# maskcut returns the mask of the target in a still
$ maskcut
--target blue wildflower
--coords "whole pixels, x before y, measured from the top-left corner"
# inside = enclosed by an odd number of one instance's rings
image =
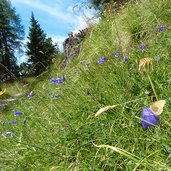
[[[147,46],[143,45],[139,47],[141,48],[140,49],[143,51],[147,48],[145,47]]]
[[[0,133],[1,134],[2,134],[1,130]]]
[[[26,120],[27,120],[25,116],[23,123],[24,124],[26,124]]]
[[[16,124],[16,121],[11,121],[11,124],[14,125]]]
[[[126,56],[123,57],[123,62],[127,62],[128,60]]]
[[[106,57],[101,57],[98,61],[99,64],[102,64],[106,59]]]
[[[66,79],[63,73],[62,75],[62,81],[65,81]]]
[[[58,99],[60,95],[59,94],[55,94],[54,96],[57,100]]]
[[[50,78],[50,83],[52,84],[57,82],[57,79],[53,78]]]
[[[28,97],[30,99],[35,95],[32,91],[28,94],[27,98]]]
[[[144,129],[146,129],[150,126],[155,126],[156,125],[158,120],[159,120],[159,117],[157,115],[153,114],[151,110],[148,108],[144,108],[142,112],[142,119],[143,119],[141,123]]]
[[[88,63],[87,62],[86,67],[89,67],[90,65],[90,63]]]
[[[57,79],[56,80],[57,85],[58,84],[62,84],[63,83],[61,79],[59,78]]]
[[[159,32],[161,32],[165,30],[165,27],[164,26],[160,26],[158,29]]]
[[[19,116],[23,113],[15,110],[14,110],[13,111],[15,116]]]
[[[60,78],[54,79],[56,78],[51,78],[50,81],[51,84],[55,83],[60,84],[62,84],[63,83],[61,79]]]
[[[120,55],[120,53],[119,52],[115,52],[115,57],[117,57],[117,59]]]

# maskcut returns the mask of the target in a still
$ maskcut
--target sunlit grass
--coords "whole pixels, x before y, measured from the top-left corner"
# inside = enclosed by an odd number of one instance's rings
[[[98,170],[167,170],[171,169],[171,143],[170,139],[171,135],[171,92],[170,47],[171,36],[169,19],[171,2],[169,0],[163,1],[156,0],[155,2],[151,1],[145,1],[137,5],[129,4],[117,14],[111,15],[94,28],[82,45],[82,51],[79,56],[63,70],[59,69],[59,60],[48,70],[41,76],[35,78],[27,79],[21,83],[2,84],[2,88],[6,88],[10,95],[23,91],[23,96],[9,105],[6,111],[1,111],[1,122],[6,121],[1,126],[2,135],[0,135],[1,142],[0,159],[0,170],[7,170]],[[144,107],[149,107],[157,98],[166,100],[166,104],[164,110],[156,127],[150,127],[145,131],[141,124],[141,112]],[[139,60],[146,56],[151,57],[153,65],[153,70],[145,71],[143,74],[138,71]],[[63,73],[66,79],[62,84],[50,84],[50,78],[61,79]],[[114,106],[103,110],[103,114],[95,117],[96,111],[106,106]],[[23,113],[19,116],[14,116],[13,109]],[[98,62],[103,55],[106,59],[100,65]],[[26,96],[32,91],[35,95],[30,99]],[[158,28],[165,25],[165,30],[158,32]],[[6,131],[11,131],[13,136],[6,135]],[[143,52],[140,47],[146,44],[146,48]],[[115,57],[115,52],[120,52],[120,57]],[[129,61],[122,62],[125,55]],[[17,121],[15,125],[11,125],[11,121]],[[157,61],[157,55],[160,55],[160,61]],[[53,95],[60,95],[57,99]],[[23,123],[25,118],[27,118],[26,123]]]

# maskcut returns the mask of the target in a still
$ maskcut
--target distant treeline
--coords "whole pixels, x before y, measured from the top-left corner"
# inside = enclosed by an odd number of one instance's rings
[[[123,5],[127,2],[131,0],[129,0],[90,0],[90,2],[91,6],[95,8],[96,9],[100,10],[102,15],[103,11],[104,10],[110,6],[117,8],[118,7]],[[134,0],[132,0],[132,1],[136,1]]]
[[[59,53],[59,49],[57,44],[53,44],[52,40],[49,36],[47,39],[46,35],[36,20],[33,13],[31,15],[31,23],[29,29],[28,41],[25,48],[22,42],[24,38],[24,27],[21,23],[20,16],[16,12],[15,8],[11,4],[10,0],[1,0],[0,3],[0,81],[12,80],[14,78],[29,75],[38,75],[42,73],[51,63],[51,59]],[[26,49],[26,53],[28,60],[20,65],[21,66],[17,65],[17,54],[22,53],[24,49]]]

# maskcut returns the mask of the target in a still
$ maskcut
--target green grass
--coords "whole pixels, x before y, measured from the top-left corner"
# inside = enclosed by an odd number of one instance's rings
[[[9,122],[1,126],[1,130],[4,134],[0,136],[0,170],[48,170],[52,171],[61,170],[85,170],[99,171],[122,170],[126,171],[139,170],[157,170],[171,170],[171,79],[171,54],[170,50],[171,40],[170,8],[171,4],[170,0],[163,1],[159,0],[152,1],[148,0],[142,2],[137,4],[129,4],[117,13],[110,15],[93,28],[90,34],[85,40],[82,45],[82,51],[79,56],[63,70],[59,70],[58,64],[54,65],[51,69],[47,71],[43,77],[35,78],[29,82],[30,86],[26,89],[18,83],[21,86],[16,86],[15,92],[18,89],[26,94],[14,104],[11,104],[2,114],[0,121],[5,121]],[[165,99],[167,103],[156,127],[150,127],[146,130],[143,129],[141,124],[141,113],[143,108],[149,106],[157,99]],[[146,56],[152,57],[153,63],[153,70],[140,74],[138,70],[138,60]],[[103,106],[120,104],[114,108],[107,111],[97,118],[94,114]],[[66,81],[60,85],[50,84],[50,78],[60,78],[65,73]],[[24,112],[20,117],[14,117],[13,109]],[[98,59],[103,55],[108,59],[102,64],[98,64]],[[27,95],[31,90],[36,94],[32,99],[28,99]],[[6,131],[12,131],[15,135],[13,138],[5,135]],[[159,33],[158,29],[160,25],[165,26],[165,30]],[[128,62],[122,63],[123,56],[127,56]],[[146,49],[142,52],[139,47],[146,44]],[[55,94],[60,94],[58,101],[52,96]],[[9,123],[13,120],[17,120],[17,125],[12,125]],[[121,54],[119,58],[114,57],[115,51]],[[156,60],[158,54],[161,58],[159,64]],[[27,116],[27,123],[23,126],[23,120]],[[7,85],[2,85],[9,90],[11,85]],[[85,67],[87,63],[91,63],[89,67]]]

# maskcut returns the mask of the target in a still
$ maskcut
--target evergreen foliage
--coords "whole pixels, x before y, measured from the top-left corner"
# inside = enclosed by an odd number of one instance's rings
[[[46,35],[39,25],[37,20],[35,18],[33,13],[32,12],[31,20],[31,24],[29,32],[28,40],[30,40],[27,43],[27,52],[26,52],[29,57],[28,61],[30,66],[31,72],[31,74],[36,75],[38,75],[42,73],[46,68],[48,66],[51,64],[51,60],[54,54],[59,52],[57,51],[59,51],[56,45],[53,45],[52,39],[50,38],[46,38]]]
[[[100,10],[101,11],[103,9],[109,4],[111,5],[112,4],[122,5],[124,3],[128,1],[129,0],[90,0],[90,2],[94,8]]]
[[[11,5],[10,1],[6,0],[1,0],[0,3],[0,65],[1,63],[0,70],[0,76],[1,80],[8,79],[10,79],[13,74],[16,75],[18,75],[18,70],[15,68],[17,68],[15,55],[16,49],[20,50],[22,44],[21,41],[23,39],[24,35],[24,29],[22,25],[21,26],[21,21],[19,15],[17,15],[15,10]]]
[[[100,9],[101,9],[104,4],[111,2],[111,0],[90,0],[90,2],[95,8]]]
[[[27,77],[29,74],[29,64],[26,62],[24,62],[20,64],[19,69],[20,77]]]

